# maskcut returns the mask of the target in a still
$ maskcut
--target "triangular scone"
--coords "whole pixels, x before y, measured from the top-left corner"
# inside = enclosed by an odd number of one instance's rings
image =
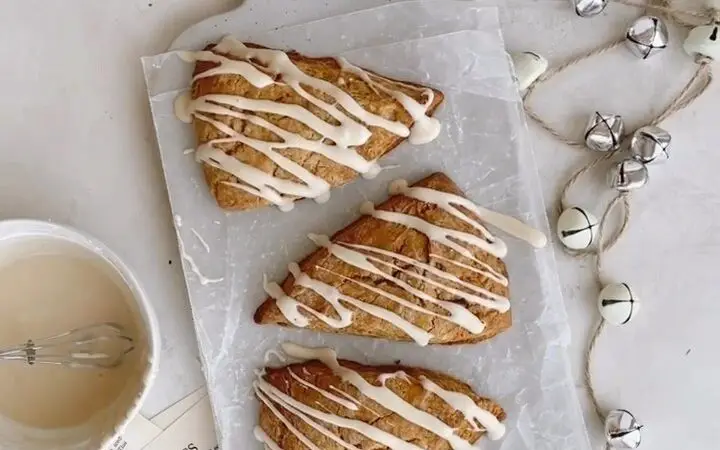
[[[491,400],[479,396],[466,384],[445,374],[423,369],[398,366],[366,366],[350,361],[335,359],[334,352],[327,349],[308,349],[321,352],[320,359],[294,364],[280,368],[269,368],[260,373],[254,384],[254,390],[260,403],[259,424],[255,430],[255,437],[268,448],[286,450],[322,449],[327,450],[370,449],[445,450],[474,448],[473,444],[485,435],[494,440],[503,437],[506,428],[501,422],[506,416],[502,408]]]
[[[398,193],[378,206],[365,211],[365,215],[332,237],[309,236],[321,247],[297,265],[291,263],[290,274],[281,285],[266,283],[265,288],[270,296],[254,314],[256,323],[303,327],[320,331],[359,335],[403,341],[414,340],[420,345],[469,343],[485,340],[507,329],[511,323],[507,269],[501,258],[507,253],[505,243],[489,233],[479,216],[498,225],[505,225],[508,231],[531,236],[540,246],[544,236],[513,219],[482,209],[468,200],[451,179],[441,173],[436,173],[411,186],[396,182],[391,189]]]
[[[419,144],[433,140],[440,131],[440,123],[430,116],[443,99],[442,92],[416,84],[389,79],[359,68],[340,58],[311,58],[295,52],[285,52],[242,43],[228,36],[204,51],[183,53],[185,59],[196,62],[190,97],[182,97],[175,103],[179,118],[194,123],[198,144],[196,159],[203,163],[207,182],[219,205],[226,209],[246,210],[273,204],[284,210],[292,209],[294,200],[311,197],[320,203],[328,199],[331,188],[345,184],[362,175],[371,179],[380,169],[376,160],[391,151],[404,140]]]

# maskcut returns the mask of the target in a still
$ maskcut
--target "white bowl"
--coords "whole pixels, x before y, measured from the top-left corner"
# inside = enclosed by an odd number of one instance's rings
[[[97,259],[116,282],[126,288],[133,303],[130,307],[138,332],[135,351],[141,354],[141,375],[124,387],[119,397],[113,403],[97,413],[84,424],[70,428],[39,429],[20,424],[0,417],[0,449],[27,450],[82,450],[107,448],[137,414],[156,376],[160,343],[158,324],[150,302],[130,268],[112,251],[96,239],[82,232],[69,227],[46,222],[29,220],[0,221],[0,262],[9,258],[19,258],[31,251],[34,243],[45,246],[49,243],[61,251],[79,252]]]

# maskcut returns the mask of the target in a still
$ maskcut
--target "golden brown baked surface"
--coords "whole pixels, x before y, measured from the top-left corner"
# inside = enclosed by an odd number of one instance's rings
[[[325,247],[321,247],[299,263],[302,272],[337,289],[343,294],[391,311],[433,335],[430,343],[439,344],[473,343],[488,339],[507,329],[511,324],[511,311],[502,312],[477,304],[467,304],[464,299],[451,295],[446,291],[402,273],[394,275],[433,297],[464,305],[486,324],[481,334],[474,334],[453,322],[406,307],[347,279],[358,280],[444,315],[446,311],[415,296],[399,286],[377,275],[357,268],[332,255]],[[478,273],[459,266],[445,263],[435,255],[478,268],[478,264],[447,247],[429,239],[425,234],[407,227],[370,216],[363,216],[332,237],[332,242],[358,244],[388,250],[443,269],[464,281],[504,297],[509,297],[508,287]],[[345,328],[336,329],[308,313],[303,313],[309,320],[309,329],[328,332],[376,337],[399,341],[411,340],[406,333],[389,322],[346,303],[342,303],[353,312],[353,322]],[[399,212],[421,218],[430,223],[480,236],[476,229],[437,206],[402,195],[396,195],[376,207],[377,210]],[[303,304],[326,315],[337,317],[337,313],[329,302],[312,290],[296,284],[293,276],[289,275],[281,285],[284,292]],[[267,298],[255,313],[255,323],[293,326],[278,307],[274,298]],[[442,173],[436,173],[412,185],[464,196],[455,183]],[[488,265],[507,278],[507,268],[502,260],[476,247],[470,247],[476,259]],[[388,274],[392,270],[377,266]],[[394,262],[403,267],[402,262]]]
[[[355,74],[342,70],[334,58],[310,58],[295,52],[288,52],[291,61],[306,74],[327,81],[340,88],[353,97],[367,111],[410,126],[414,121],[404,108],[388,94],[372,87]],[[328,123],[337,124],[325,111],[313,105],[285,84],[279,82],[263,88],[256,88],[243,77],[236,74],[221,74],[198,79],[192,83],[192,99],[211,94],[225,94],[299,105],[307,109]],[[240,182],[236,177],[222,170],[204,164],[205,177],[213,195],[221,208],[235,210],[247,210],[268,205],[268,201],[253,194],[226,184]],[[343,185],[357,178],[358,173],[322,155],[295,148],[277,150],[281,154],[299,164],[305,169],[327,181],[333,187]],[[216,146],[241,161],[282,179],[299,180],[258,151],[243,143],[235,142]],[[365,144],[356,148],[357,152],[367,160],[377,159],[391,151],[405,139],[379,127],[369,126],[372,136]],[[236,131],[250,137],[266,141],[281,142],[279,137],[267,129],[238,118],[209,114],[210,117],[230,126]],[[270,113],[256,112],[255,114],[284,129],[308,139],[318,140],[322,137],[309,127],[292,118]],[[225,137],[216,127],[196,117],[193,121],[199,146],[213,139]],[[422,87],[413,83],[404,82],[391,86],[419,101],[424,101],[423,94],[411,86]],[[198,61],[195,68],[196,75],[218,66],[216,62]],[[430,116],[443,100],[443,93],[434,89],[434,98],[427,112]],[[312,95],[332,104],[332,98],[316,89],[304,86]],[[261,47],[253,44],[245,44],[249,47]],[[378,81],[385,84],[391,81]]]
[[[344,418],[353,419],[370,424],[420,448],[430,450],[452,450],[448,442],[434,433],[411,422],[361,394],[355,386],[344,381],[320,361],[310,361],[281,368],[269,369],[263,378],[274,387],[295,400],[320,411]],[[378,377],[383,374],[392,374],[402,370],[408,377],[395,377],[387,380],[384,385],[411,405],[436,417],[455,430],[455,434],[473,444],[484,435],[484,430],[471,426],[464,416],[439,397],[425,390],[420,381],[421,377],[425,377],[444,389],[469,396],[479,407],[489,412],[501,421],[507,416],[502,408],[491,400],[478,396],[467,384],[445,374],[423,369],[398,366],[366,366],[351,361],[339,360],[340,364],[358,373],[367,381],[379,387]],[[307,450],[306,446],[300,440],[265,403],[261,401],[259,425],[272,440],[283,450]],[[322,450],[343,450],[342,446],[310,426],[296,415],[274,402],[273,405],[292,426]],[[347,443],[361,449],[379,450],[389,448],[356,431],[321,422],[324,427]],[[329,399],[298,381],[291,375],[290,371],[302,380],[328,392],[337,393],[341,391],[359,401],[362,407],[353,411]]]

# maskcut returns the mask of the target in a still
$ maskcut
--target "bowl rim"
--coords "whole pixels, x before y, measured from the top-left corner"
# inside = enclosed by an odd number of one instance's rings
[[[139,313],[144,323],[148,344],[148,363],[145,368],[142,379],[143,386],[136,396],[131,407],[125,412],[124,419],[115,427],[114,431],[101,441],[101,449],[105,447],[119,436],[139,413],[157,377],[161,342],[159,325],[156,314],[148,295],[135,273],[127,263],[114,251],[100,240],[92,235],[73,226],[47,221],[32,219],[9,219],[0,221],[0,243],[10,240],[36,237],[63,240],[80,246],[100,257],[116,271],[131,292]]]

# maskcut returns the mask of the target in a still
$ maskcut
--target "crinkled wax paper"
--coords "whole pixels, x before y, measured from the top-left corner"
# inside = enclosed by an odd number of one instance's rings
[[[173,99],[188,86],[191,69],[171,53],[143,59],[162,160],[177,228],[189,294],[222,449],[248,448],[257,419],[257,404],[251,388],[255,370],[263,366],[266,352],[286,340],[313,346],[332,346],[342,357],[372,364],[396,362],[444,371],[470,383],[478,392],[496,399],[508,413],[506,438],[496,442],[481,440],[480,447],[490,449],[589,449],[565,353],[568,334],[551,250],[536,251],[526,244],[508,237],[513,327],[487,343],[466,346],[421,348],[413,344],[254,325],[252,315],[264,298],[262,274],[279,281],[287,274],[287,263],[298,260],[315,248],[306,236],[309,232],[331,234],[358,218],[358,206],[367,199],[378,204],[387,198],[387,183],[401,177],[413,182],[435,171],[447,172],[476,203],[522,219],[546,231],[547,227],[532,153],[528,145],[521,105],[503,43],[495,8],[481,8],[472,2],[421,2],[397,4],[249,36],[227,24],[222,32],[232,31],[238,38],[273,47],[285,47],[316,55],[341,55],[358,65],[389,76],[438,86],[447,96],[437,115],[445,126],[437,141],[416,147],[405,142],[381,162],[394,167],[372,180],[360,180],[333,191],[329,202],[322,205],[302,200],[290,214],[271,208],[241,213],[223,213],[210,196],[199,165],[187,150],[195,145],[191,127],[178,121],[173,114]],[[196,30],[197,41],[183,36],[184,48],[201,48],[207,40],[219,37],[220,30]]]

